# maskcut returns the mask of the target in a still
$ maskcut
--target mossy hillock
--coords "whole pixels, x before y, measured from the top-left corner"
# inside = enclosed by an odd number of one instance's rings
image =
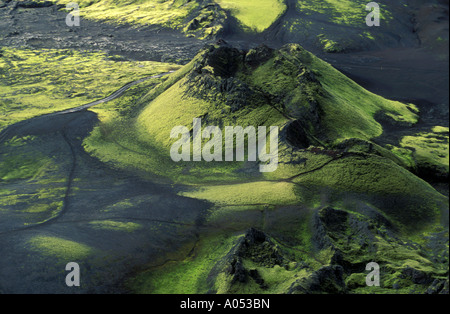
[[[378,263],[382,271],[380,290],[389,293],[389,289],[394,293],[402,291],[409,292],[416,290],[425,293],[434,281],[439,282],[444,282],[448,276],[448,269],[445,265],[445,260],[436,263],[436,258],[440,259],[444,256],[448,256],[448,246],[444,245],[431,250],[426,242],[421,243],[404,237],[389,219],[382,213],[373,209],[362,212],[352,212],[347,210],[326,207],[318,211],[315,217],[315,233],[313,237],[317,250],[331,250],[329,264],[342,266],[347,282],[356,293],[363,293],[365,285],[365,276],[361,275],[358,282],[356,274],[367,274],[366,265],[372,262]],[[431,237],[445,242],[446,235],[437,232]],[[360,281],[364,276],[364,281]]]
[[[156,100],[165,99],[168,106],[174,101],[169,98],[170,91],[177,89],[183,96],[181,100],[186,108],[191,107],[189,99],[207,103],[208,110],[202,110],[210,121],[218,120],[237,123],[244,116],[249,120],[255,115],[255,111],[267,108],[277,113],[280,124],[287,124],[287,133],[293,133],[290,143],[304,148],[312,144],[320,145],[337,143],[348,138],[357,138],[369,140],[382,134],[383,127],[377,122],[376,115],[387,115],[393,120],[415,124],[418,120],[417,112],[411,109],[411,105],[388,100],[368,92],[336,70],[332,66],[316,57],[296,44],[287,45],[277,51],[264,46],[245,51],[234,48],[220,40],[217,45],[212,45],[206,48],[186,67],[187,73],[171,81],[171,86],[167,86],[162,94],[151,91],[148,98]],[[154,104],[144,110],[138,120],[142,127],[147,127],[146,117],[149,112],[156,113]],[[305,143],[298,142],[299,137],[304,137]],[[166,121],[173,126],[172,121]]]
[[[221,40],[215,44],[207,46],[187,65],[168,76],[134,103],[133,115],[123,115],[106,123],[111,133],[105,138],[100,131],[106,127],[99,126],[85,142],[85,148],[92,154],[121,168],[136,169],[142,174],[155,174],[179,183],[197,185],[201,192],[205,183],[205,193],[187,193],[193,197],[199,197],[217,203],[218,199],[214,191],[224,191],[220,195],[221,203],[236,199],[225,191],[236,191],[231,184],[238,184],[250,193],[252,185],[269,181],[285,181],[289,187],[300,186],[293,200],[302,201],[306,196],[300,192],[304,187],[331,188],[337,193],[365,193],[364,200],[373,203],[397,222],[412,227],[423,222],[432,223],[446,203],[445,197],[436,192],[431,186],[408,171],[411,165],[389,149],[372,142],[384,132],[383,127],[376,119],[381,115],[388,115],[392,120],[415,125],[419,119],[419,114],[414,105],[389,100],[367,91],[328,64],[296,44],[290,44],[276,50],[263,45],[249,50],[238,49]],[[247,127],[278,126],[280,130],[279,144],[279,166],[273,173],[261,174],[258,170],[258,161],[210,162],[173,161],[170,156],[170,149],[176,140],[169,136],[174,127],[182,126],[192,131],[193,119],[202,118],[202,125]],[[245,201],[255,199],[239,193],[241,205],[249,205]],[[271,205],[278,205],[279,198],[262,197]]]
[[[136,276],[137,287],[131,284],[132,290],[156,293],[163,291],[150,284],[153,279],[163,282],[168,278],[181,276],[182,280],[194,280],[187,290],[179,286],[171,292],[260,293],[372,293],[397,293],[442,291],[448,271],[445,256],[448,250],[447,229],[439,221],[448,211],[448,199],[410,171],[414,165],[390,147],[375,143],[375,139],[385,132],[379,118],[384,116],[398,127],[411,128],[419,121],[420,113],[414,105],[386,99],[369,92],[326,63],[296,44],[287,45],[277,50],[262,46],[247,50],[238,49],[221,40],[215,44],[207,46],[187,65],[165,78],[134,104],[139,108],[132,117],[123,117],[127,136],[123,137],[119,127],[112,131],[123,148],[128,146],[142,155],[133,166],[144,172],[157,174],[181,184],[179,195],[208,201],[212,206],[204,221],[206,229],[215,229],[198,243],[198,255],[162,268],[154,268],[142,277]],[[192,120],[199,117],[205,125],[226,126],[279,126],[279,167],[274,173],[264,174],[258,173],[258,162],[172,162],[168,152],[174,141],[169,136],[171,129],[180,125],[192,130]],[[383,269],[382,286],[369,289],[366,284],[366,264],[378,262]],[[115,165],[124,168],[130,167],[130,149],[126,153],[127,158],[114,159]],[[88,150],[102,159],[102,149],[93,150],[87,145]],[[277,229],[270,229],[270,218],[276,221]],[[214,254],[214,260],[203,261],[209,254]],[[301,214],[301,218],[291,221],[289,217]],[[98,144],[105,140],[98,136]]]
[[[442,257],[448,254],[448,247],[442,246],[440,250],[429,251],[425,243],[415,242],[404,238],[387,218],[377,211],[369,211],[358,213],[342,209],[336,209],[328,206],[319,210],[311,218],[314,224],[312,241],[315,247],[306,255],[299,255],[299,251],[273,238],[270,234],[251,227],[239,239],[237,243],[211,270],[208,277],[210,292],[225,293],[244,293],[248,291],[263,293],[311,294],[324,293],[328,294],[361,293],[370,293],[374,288],[380,293],[426,293],[430,294],[445,293],[446,285],[448,290],[448,270],[443,263],[435,263],[434,259],[438,255]],[[366,285],[366,277],[370,274],[365,265],[378,263],[382,273],[379,287],[371,288]],[[434,237],[444,240],[446,236],[435,233]]]

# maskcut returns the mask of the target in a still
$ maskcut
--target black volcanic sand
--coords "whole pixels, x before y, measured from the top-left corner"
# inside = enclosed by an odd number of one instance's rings
[[[30,223],[30,214],[14,208],[8,208],[0,213],[0,293],[111,293],[125,292],[120,282],[143,265],[149,266],[163,264],[168,253],[180,251],[187,247],[186,255],[196,243],[203,216],[209,205],[204,202],[178,196],[170,185],[151,183],[132,174],[112,169],[86,154],[80,143],[97,121],[96,115],[88,111],[43,116],[9,127],[3,141],[15,136],[34,135],[38,138],[26,147],[30,154],[47,152],[50,157],[57,152],[59,170],[58,177],[66,178],[64,204],[63,209],[54,217],[43,223],[36,221]],[[150,60],[186,63],[205,45],[196,39],[188,38],[170,30],[156,29],[138,29],[82,20],[80,27],[68,28],[65,24],[65,13],[58,11],[56,6],[37,8],[15,8],[12,2],[0,8],[0,46],[89,50],[99,50],[131,60]],[[40,236],[52,237],[76,242],[90,247],[94,251],[90,256],[76,260],[67,260],[46,254],[37,254],[30,245],[30,240]],[[80,288],[70,288],[65,285],[65,264],[73,261],[79,263],[82,271],[82,284]],[[140,224],[141,228],[134,232],[118,231],[92,227],[91,221],[110,221]],[[35,182],[15,181],[2,187],[24,195],[46,187]],[[8,151],[7,147],[1,147],[2,152]]]
[[[118,293],[129,292],[122,284],[125,279],[142,269],[148,269],[176,260],[184,260],[195,249],[200,235],[206,232],[243,232],[251,227],[260,227],[283,239],[283,231],[297,226],[298,222],[310,213],[311,209],[300,206],[288,206],[270,210],[240,212],[225,221],[206,224],[205,219],[210,206],[207,202],[183,197],[175,193],[183,186],[152,182],[125,172],[111,168],[85,153],[82,147],[82,139],[86,137],[98,120],[94,113],[85,110],[77,112],[43,116],[10,126],[0,145],[0,152],[14,153],[14,147],[5,147],[4,143],[14,135],[20,137],[31,135],[36,138],[25,147],[30,153],[47,153],[59,166],[57,176],[66,178],[63,209],[45,222],[36,221],[30,222],[30,214],[13,207],[0,212],[0,293]],[[29,240],[42,236],[67,240],[89,246],[93,251],[88,256],[75,259],[52,255],[33,247]],[[46,186],[38,180],[16,180],[1,187],[23,194],[33,193],[38,189]],[[65,286],[65,265],[70,262],[78,262],[82,271],[82,287],[72,288]],[[140,224],[140,229],[130,232],[97,228],[92,223],[109,221]]]
[[[74,113],[33,119],[23,127],[11,127],[9,136],[37,135],[37,141],[29,147],[30,152],[58,152],[61,176],[66,178],[66,190],[63,209],[53,218],[44,223],[32,223],[24,227],[26,215],[13,210],[0,211],[0,293],[48,293],[125,292],[120,284],[122,280],[143,266],[159,265],[168,259],[167,254],[178,250],[187,254],[195,246],[199,232],[203,231],[202,220],[210,204],[178,196],[175,188],[169,185],[147,181],[132,174],[112,169],[84,152],[81,142],[97,121],[96,115],[88,111]],[[157,28],[135,28],[83,20],[80,27],[71,29],[65,25],[65,13],[57,10],[57,6],[37,8],[14,8],[14,2],[5,3],[0,0],[0,46],[36,48],[66,48],[84,50],[100,50],[132,60],[176,61],[185,64],[206,43],[170,30]],[[389,98],[418,101],[426,114],[422,118],[426,125],[448,125],[448,109],[443,109],[448,104],[448,58],[442,58],[442,51],[427,50],[419,45],[341,54],[323,54],[307,43],[300,43],[372,91]],[[75,291],[64,284],[66,261],[47,255],[33,253],[28,241],[37,236],[48,236],[66,239],[87,245],[95,251],[92,255],[78,260],[82,270],[82,286]],[[143,227],[136,232],[123,232],[94,228],[90,225],[90,221],[116,221],[138,223]],[[249,48],[264,43],[276,47],[282,44],[272,38],[260,39],[250,36],[229,34],[230,42],[238,46]],[[291,222],[292,214],[290,208],[277,212],[277,217],[266,217],[265,224],[274,230],[286,220]],[[18,181],[8,188],[30,193],[29,182]],[[254,219],[247,217],[249,224],[262,218],[259,213]],[[426,29],[421,34],[432,34],[434,30]]]
[[[34,135],[38,137],[35,144],[29,145],[30,152],[37,150],[46,152],[50,155],[57,151],[61,175],[68,177],[63,209],[54,217],[42,223],[29,223],[28,214],[12,209],[0,212],[1,219],[0,228],[0,292],[11,293],[98,293],[123,292],[117,283],[139,265],[161,263],[167,253],[180,249],[183,245],[194,246],[197,238],[203,215],[208,208],[207,203],[178,196],[170,185],[152,183],[129,174],[108,167],[86,154],[81,146],[81,141],[90,131],[97,120],[94,113],[87,111],[33,119],[24,127],[18,127],[13,133],[19,136]],[[65,260],[61,257],[37,253],[30,247],[29,240],[37,236],[49,236],[77,242],[90,247],[95,251],[90,256],[76,260]],[[80,263],[83,285],[75,290],[65,286],[65,264],[73,261]],[[142,227],[134,232],[119,231],[97,228],[88,222],[113,221],[138,224]],[[23,181],[15,182],[4,187],[26,194],[31,189],[35,189],[39,182]]]

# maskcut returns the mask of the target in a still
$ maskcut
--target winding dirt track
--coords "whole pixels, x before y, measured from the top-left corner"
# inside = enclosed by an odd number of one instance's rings
[[[39,120],[39,124],[46,124],[49,118],[57,116],[77,113],[97,105],[111,101],[121,96],[129,89],[134,86],[151,79],[159,78],[172,73],[175,71],[171,71],[161,74],[142,78],[138,80],[128,83],[112,93],[108,96],[102,99],[69,109],[48,114],[47,114],[22,121],[7,128],[0,135],[0,144],[11,136],[16,136],[21,133],[20,128],[30,124],[30,120],[35,121]],[[67,134],[66,125],[65,125],[60,128],[61,134],[70,149],[70,153],[72,162],[72,165],[68,175],[67,186],[64,198],[64,205],[62,210],[55,216],[41,223],[7,231],[0,231],[0,235],[35,228],[39,226],[41,227],[45,225],[53,222],[62,216],[67,211],[68,205],[67,206],[70,195],[74,177],[74,172],[77,165],[77,154],[75,145],[72,142]]]
[[[142,78],[138,80],[128,83],[112,93],[108,96],[102,99],[79,106],[61,111],[59,111],[43,115],[22,121],[7,127],[0,134],[0,144],[11,137],[20,133],[20,129],[31,122],[38,118],[40,119],[48,117],[54,117],[54,116],[72,113],[79,112],[100,104],[109,102],[121,96],[125,92],[132,87],[146,81],[150,79],[160,78],[169,74],[173,73],[175,71],[170,71],[162,74]]]
[[[179,196],[171,185],[158,184],[133,174],[109,167],[86,153],[82,146],[82,141],[90,132],[97,121],[96,115],[87,108],[116,99],[133,86],[153,78],[158,78],[170,73],[164,73],[128,83],[107,97],[81,106],[33,118],[10,126],[2,132],[0,144],[12,136],[36,135],[37,144],[27,144],[27,149],[31,155],[35,154],[37,145],[53,159],[59,170],[58,175],[66,180],[61,186],[63,190],[59,196],[63,206],[55,215],[44,220],[31,220],[25,209],[6,206],[0,210],[0,293],[122,293],[127,291],[120,284],[137,266],[159,264],[168,252],[175,252],[185,245],[191,245],[197,241],[199,230],[202,226],[202,219],[210,205],[205,202]],[[92,252],[87,256],[72,257],[62,254],[54,255],[32,245],[32,240],[40,237],[49,237],[88,246]],[[1,188],[14,191],[22,195],[35,195],[39,189],[46,188],[46,184],[31,180],[14,180],[14,182],[1,182]],[[75,291],[65,285],[64,264],[77,260],[83,272],[83,286]],[[98,222],[112,222],[122,224],[134,224],[140,227],[135,231],[116,230],[95,227]],[[14,148],[8,147],[8,153],[14,154]]]

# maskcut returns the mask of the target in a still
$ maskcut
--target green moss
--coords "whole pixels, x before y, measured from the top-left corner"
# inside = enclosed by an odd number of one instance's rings
[[[222,8],[227,10],[240,22],[247,28],[254,31],[261,32],[271,26],[284,12],[287,8],[283,0],[248,0],[244,1],[240,0],[215,0]]]
[[[371,32],[367,31],[365,33],[364,31],[364,35],[367,39],[368,38],[372,40],[375,40],[376,39]]]
[[[387,193],[409,195],[414,195],[425,188],[431,194],[435,193],[431,186],[389,160],[376,156],[351,156],[339,159],[314,172],[299,176],[293,181],[298,183],[324,185],[332,187],[339,187],[341,190],[377,193]]]
[[[179,71],[166,78],[163,82],[138,101],[137,106],[146,106],[138,116],[136,120],[123,116],[106,121],[92,133],[90,138],[85,141],[85,146],[88,151],[104,161],[113,162],[118,166],[132,168],[142,171],[149,171],[178,182],[243,181],[246,177],[235,170],[245,166],[241,163],[208,163],[204,162],[188,163],[181,162],[176,164],[171,160],[169,151],[174,139],[170,139],[170,132],[173,127],[180,125],[192,128],[192,118],[207,116],[207,120],[222,125],[260,126],[283,125],[288,121],[273,105],[261,104],[250,106],[237,113],[223,114],[227,109],[214,87],[207,90],[199,90],[194,93],[192,89],[202,89],[196,85],[190,86],[186,76],[204,57],[207,51],[202,51],[192,62]],[[383,129],[373,116],[380,112],[387,112],[399,120],[415,123],[418,118],[408,105],[384,99],[365,90],[333,68],[296,45],[290,45],[277,52],[275,57],[251,72],[239,71],[236,77],[249,85],[273,95],[283,95],[290,100],[286,110],[301,111],[311,106],[311,101],[319,102],[323,112],[322,127],[316,130],[310,125],[311,137],[316,139],[319,135],[331,142],[338,142],[351,137],[369,139],[381,135]],[[267,174],[271,178],[289,177],[289,173],[296,173],[296,167],[284,162],[276,174]],[[298,65],[312,70],[322,85],[306,80],[307,70],[298,74]],[[195,97],[191,95],[206,92],[205,97]],[[298,80],[306,83],[299,87]],[[321,156],[315,156],[315,160],[321,160]],[[280,150],[285,149],[280,142]]]
[[[249,79],[257,86],[273,95],[289,93],[291,103],[284,106],[292,106],[292,110],[310,106],[311,100],[319,103],[323,113],[321,132],[326,134],[321,135],[331,141],[338,141],[350,138],[370,139],[381,135],[383,131],[382,126],[374,119],[377,113],[386,112],[392,115],[396,120],[414,124],[419,120],[417,114],[411,110],[409,105],[385,99],[366,90],[328,64],[303,49],[298,45],[287,45],[279,51],[275,57],[256,69]],[[312,82],[302,86],[298,86],[298,80],[302,80],[303,73],[298,74],[294,72],[299,70],[292,65],[306,66],[320,82],[320,86]]]
[[[88,257],[90,255],[95,251],[92,248],[84,244],[62,238],[51,236],[42,236],[38,235],[40,236],[35,236],[29,239],[28,243],[31,247],[31,249],[41,254],[46,256],[53,257],[63,260],[69,260],[71,261]]]
[[[439,209],[446,204],[447,200],[427,183],[391,161],[387,159],[372,155],[372,156],[349,157],[337,160],[314,172],[301,175],[294,179],[294,182],[303,185],[327,186],[342,192],[358,192],[373,196],[382,204],[384,210],[393,220],[412,228],[422,226],[427,220],[430,224],[439,214]],[[395,198],[396,206],[388,205]]]
[[[178,66],[148,61],[142,62],[117,61],[100,52],[83,52],[61,49],[47,49],[35,50],[3,47],[1,51],[0,58],[0,69],[5,70],[0,73],[0,88],[2,92],[0,99],[0,130],[9,125],[35,116],[79,106],[105,97],[127,83],[143,77],[150,76],[178,68]],[[95,73],[91,70],[95,68]]]
[[[431,231],[435,231],[436,224],[429,225],[420,232],[417,228],[406,233],[399,230],[393,231],[393,227],[379,223],[383,220],[387,221],[392,220],[386,217],[376,221],[366,215],[366,211],[358,213],[346,210],[349,214],[345,220],[327,221],[326,226],[327,238],[332,242],[328,256],[332,256],[334,251],[339,251],[345,263],[340,263],[346,270],[346,276],[345,280],[350,293],[423,293],[434,279],[445,279],[448,272],[448,259],[443,262],[436,262],[436,256],[440,254],[448,254],[448,246],[442,246],[428,245],[430,240],[435,241],[439,239],[445,241],[445,234],[434,233],[433,238],[429,236]],[[369,272],[362,273],[363,267],[370,262],[379,263],[381,276],[380,287],[367,287],[365,279]],[[411,272],[419,275],[420,281],[416,281],[411,277]]]
[[[394,269],[403,269],[408,266],[418,267],[419,270],[428,271],[433,271],[433,266],[432,262],[425,258],[421,256],[417,250],[412,250],[397,244],[398,243],[389,243],[384,239],[378,236],[377,241],[377,260],[389,263],[390,267]]]
[[[130,222],[126,222],[107,220],[103,220],[105,221],[92,221],[88,223],[94,228],[97,229],[101,229],[115,231],[119,231],[131,233],[142,228],[142,225],[141,225],[137,223]]]
[[[294,184],[285,182],[252,182],[254,183],[237,184],[231,185],[207,186],[203,187],[196,191],[184,192],[181,195],[194,198],[204,199],[219,205],[241,205],[264,204],[273,204],[282,205],[295,204],[299,202],[299,200],[294,192]]]
[[[174,163],[170,157],[170,147],[176,140],[170,138],[171,128],[181,125],[192,129],[192,119],[207,114],[212,119],[224,117],[221,108],[203,100],[186,95],[186,78],[180,79],[180,73],[173,73],[162,85],[168,89],[163,92],[159,86],[144,98],[155,100],[141,112],[136,120],[129,120],[125,117],[122,121],[117,119],[105,123],[99,128],[95,129],[85,143],[86,150],[105,161],[111,161],[122,167],[126,167],[151,172],[183,183],[194,182],[223,181],[242,181],[245,177],[234,171],[242,166],[242,162],[197,162],[193,163],[187,162]],[[249,126],[276,125],[285,119],[276,110],[267,105],[242,115],[236,114],[221,121],[226,125],[240,125],[244,127]],[[183,68],[182,73],[187,70]],[[188,65],[188,69],[192,66]]]
[[[80,14],[83,18],[108,22],[114,24],[129,24],[137,26],[141,26],[156,25],[182,31],[188,34],[194,34],[203,39],[218,34],[223,28],[223,22],[226,17],[226,13],[210,5],[203,4],[201,1],[183,0],[144,0],[117,1],[105,0],[82,0],[77,2],[80,8]],[[71,2],[71,0],[49,0],[56,3],[65,5]],[[198,26],[193,30],[188,28],[194,19],[197,20]],[[42,2],[47,0],[37,0]]]
[[[366,9],[367,1],[363,0],[327,0],[323,1],[317,0],[311,0],[309,1],[298,1],[298,7],[301,12],[309,15],[317,13],[327,16],[329,22],[335,23],[341,25],[354,26],[363,28],[366,27],[365,18],[369,12]],[[393,19],[392,15],[387,9],[386,5],[380,5],[381,8],[380,13],[380,17],[383,22],[388,22]]]
[[[448,174],[449,170],[449,129],[443,127],[437,126],[432,129],[432,132],[423,132],[410,136],[406,136],[401,139],[400,146],[404,149],[409,149],[413,151],[413,157],[418,165],[424,167],[436,167],[442,169],[442,171]]]
[[[53,218],[59,214],[63,208],[63,201],[67,188],[66,168],[58,162],[58,157],[52,156],[48,156],[45,147],[37,137],[32,136],[28,136],[23,138],[14,137],[7,141],[1,144],[2,153],[0,157],[0,188],[3,192],[0,198],[0,206],[1,210],[4,215],[1,219],[7,219],[13,215],[15,223],[19,225],[29,225],[41,223]]]
[[[237,282],[232,285],[230,284],[231,276],[225,276],[222,272],[216,281],[221,283],[216,285],[218,288],[217,293],[234,294],[281,294],[286,293],[295,281],[308,276],[311,272],[305,269],[299,270],[297,269],[289,270],[276,264],[273,268],[263,267],[250,261],[251,260],[244,259],[243,263],[245,268],[251,270],[256,270],[267,286],[267,288],[261,288],[253,279],[249,279],[247,283],[241,283]]]
[[[330,53],[342,52],[342,49],[338,43],[330,39],[327,39],[324,34],[321,34],[317,36],[319,41],[322,46],[324,51]]]
[[[432,132],[435,133],[443,133],[448,135],[449,131],[449,128],[448,127],[436,126],[432,128]]]
[[[195,250],[195,254],[180,258],[176,261],[170,261],[165,263],[161,266],[153,267],[129,280],[128,285],[132,291],[136,293],[169,294],[202,294],[206,293],[211,289],[211,285],[207,281],[208,276],[215,263],[226,255],[236,243],[237,237],[228,237],[217,235],[211,235],[200,239]]]
[[[66,189],[65,187],[59,187],[58,183],[51,182],[48,188],[43,188],[35,187],[34,185],[26,187],[28,194],[22,194],[16,190],[6,191],[2,196],[0,202],[0,208],[7,214],[15,213],[18,220],[23,222],[23,225],[30,225],[44,222],[58,215],[63,207],[63,200]]]
[[[267,205],[232,205],[228,206],[221,206],[213,207],[208,213],[207,219],[208,225],[212,226],[216,226],[220,228],[225,228],[228,230],[233,230],[238,231],[246,229],[251,227],[256,223],[260,224],[261,216],[261,212],[265,209],[270,209],[271,211],[272,207]]]
[[[98,0],[81,0],[77,2],[80,8],[80,15],[88,19],[112,21],[119,24],[126,23],[144,25],[158,25],[175,28],[180,26],[191,11],[197,7],[198,3],[194,1],[180,0],[171,0],[167,1],[149,0],[144,1],[140,0],[122,1]],[[62,4],[67,4],[73,1],[68,0],[51,0],[54,2]]]
[[[392,217],[402,223],[434,218],[444,199],[433,188],[398,165],[404,166],[404,159],[378,146],[376,154],[353,147],[354,154],[347,155],[315,147],[295,152],[280,141],[280,162],[278,171],[263,175],[268,180],[292,179],[301,187],[295,190],[286,182],[261,182],[261,174],[249,177],[244,172],[245,163],[207,162],[187,162],[175,163],[171,160],[169,150],[174,140],[169,137],[172,127],[182,125],[192,128],[192,118],[203,117],[213,125],[240,125],[244,127],[251,125],[281,125],[287,122],[286,115],[304,110],[309,111],[314,101],[321,107],[321,125],[318,129],[312,124],[308,130],[312,139],[330,146],[351,138],[369,140],[382,134],[382,126],[375,120],[375,115],[385,112],[400,121],[417,122],[418,118],[416,108],[410,105],[384,99],[365,90],[333,68],[297,45],[287,45],[275,53],[274,57],[255,69],[237,71],[237,84],[246,84],[271,95],[283,95],[287,113],[281,115],[282,108],[276,109],[277,104],[251,104],[236,113],[223,114],[226,107],[214,85],[204,92],[200,83],[191,86],[191,71],[201,63],[207,52],[203,51],[187,66],[167,78],[138,102],[144,109],[131,119],[125,115],[114,118],[98,127],[85,142],[87,151],[105,161],[126,169],[135,169],[141,173],[153,173],[177,182],[196,184],[219,182],[227,184],[209,186],[183,195],[204,199],[220,205],[279,204],[293,204],[303,199],[302,187],[328,187],[335,191],[361,193],[386,200],[399,198],[404,209],[386,209]],[[205,92],[206,97],[192,96]],[[302,162],[292,163],[293,158]],[[210,74],[204,74],[206,81]],[[272,189],[278,193],[268,193]],[[229,182],[243,183],[234,185]]]
[[[237,293],[241,294],[254,293],[283,293],[287,291],[294,281],[304,277],[310,273],[308,270],[297,268],[296,263],[292,263],[291,267],[281,267],[277,265],[271,268],[267,267],[262,267],[248,259],[244,259],[244,268],[249,269],[256,269],[267,285],[269,289],[263,289],[251,279],[245,284],[236,283],[231,286],[231,276],[226,274],[219,265],[229,257],[229,253],[239,240],[241,236],[227,236],[215,234],[211,234],[200,239],[193,254],[175,261],[166,262],[161,266],[153,267],[129,280],[128,285],[133,292],[140,293],[167,294],[200,294],[212,292],[219,293]]]
[[[391,145],[386,145],[386,149],[390,150],[393,154],[400,158],[404,163],[405,167],[412,169],[416,168],[416,163],[413,156],[413,152],[409,149],[405,148],[401,148]]]
[[[61,210],[63,203],[61,202],[53,202],[55,203],[47,204],[35,204],[24,210],[24,212],[29,213],[42,213],[47,212],[50,210],[55,210],[55,208],[57,213],[60,209]]]
[[[345,281],[347,286],[350,290],[354,290],[357,288],[367,287],[366,282],[366,278],[367,274],[361,273],[354,273],[347,277]]]
[[[28,156],[24,155],[12,156],[10,155],[5,158],[1,158],[2,164],[0,168],[0,176],[1,180],[6,181],[16,180],[21,179],[34,179],[41,174],[50,168],[51,168],[51,159],[44,156]]]

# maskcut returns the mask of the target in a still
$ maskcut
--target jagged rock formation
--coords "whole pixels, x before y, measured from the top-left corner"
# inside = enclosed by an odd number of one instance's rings
[[[220,287],[220,293],[236,293],[251,289],[292,294],[311,294],[324,293],[331,294],[358,293],[371,290],[366,286],[366,265],[373,262],[379,263],[381,270],[381,291],[396,291],[428,293],[448,293],[448,267],[443,264],[431,262],[435,256],[448,256],[448,247],[443,246],[431,252],[423,245],[409,241],[405,242],[389,221],[377,211],[369,208],[358,213],[335,209],[331,207],[323,207],[313,218],[312,240],[316,247],[309,253],[316,258],[299,259],[293,251],[282,243],[275,244],[275,240],[268,234],[253,228],[249,229],[233,248],[211,271],[209,278],[210,285]],[[270,272],[276,272],[279,276],[278,280],[272,277]],[[445,239],[436,234],[432,237]]]

